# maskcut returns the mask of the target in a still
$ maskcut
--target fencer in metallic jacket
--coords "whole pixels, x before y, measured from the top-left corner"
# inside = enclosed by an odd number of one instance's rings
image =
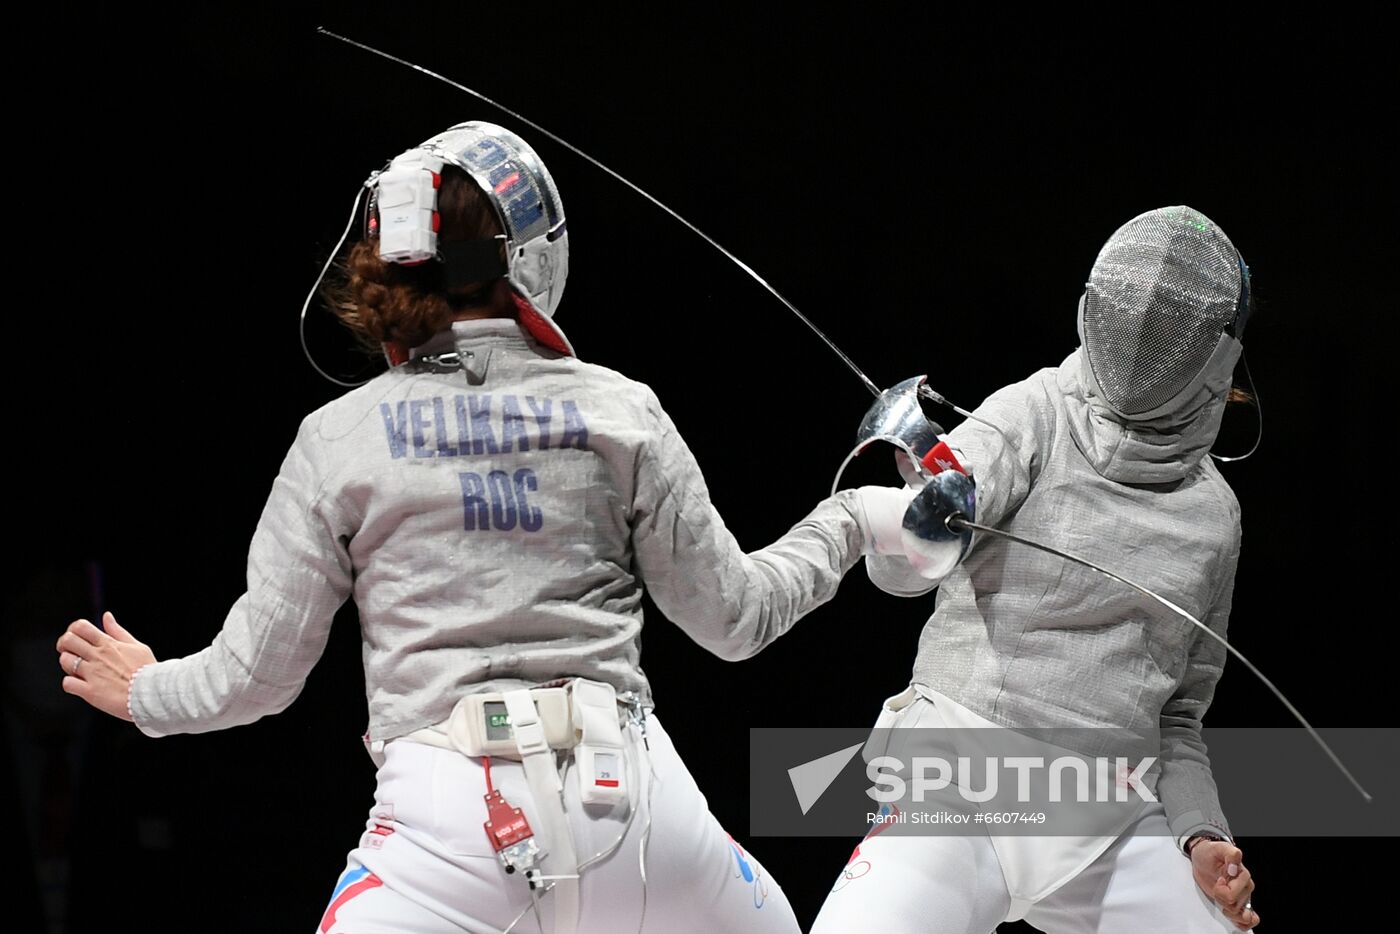
[[[1224,664],[1225,650],[1194,627],[1131,590],[1061,558],[990,537],[977,539],[964,561],[941,583],[933,615],[923,630],[913,672],[914,683],[926,685],[992,722],[1009,727],[1127,727],[1162,731],[1161,772],[1156,789],[1174,836],[1180,841],[1201,830],[1229,836],[1199,730]],[[1234,356],[1214,368],[1193,399],[1172,414],[1148,422],[1122,420],[1099,401],[1082,347],[1060,364],[993,393],[969,418],[950,433],[977,479],[977,520],[1082,556],[1151,588],[1225,636],[1241,537],[1239,502],[1208,455],[1224,410]],[[911,596],[931,589],[900,557],[871,557],[866,564],[873,582],[888,592]]]
[[[306,417],[273,487],[250,548],[247,593],[235,603],[214,643],[196,655],[144,666],[130,685],[130,714],[147,735],[206,731],[245,723],[288,706],[323,650],[335,610],[353,593],[362,625],[371,740],[391,740],[444,720],[461,695],[533,685],[563,676],[582,676],[650,697],[639,659],[643,583],[661,610],[701,645],[725,659],[747,658],[787,630],[797,618],[833,596],[842,575],[860,558],[863,540],[851,490],[828,499],[772,546],[745,555],[712,505],[698,465],[650,388],[605,368],[551,351],[530,338],[513,319],[459,320],[415,353],[422,359],[394,368]],[[441,363],[454,351],[463,367]]]

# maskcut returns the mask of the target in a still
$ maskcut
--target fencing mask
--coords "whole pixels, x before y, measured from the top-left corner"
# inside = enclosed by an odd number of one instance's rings
[[[549,173],[531,147],[511,131],[487,122],[469,122],[456,125],[397,157],[366,184],[372,191],[367,224],[370,235],[379,237],[379,255],[383,260],[410,265],[435,260],[444,263],[447,281],[471,282],[507,276],[516,294],[520,322],[539,343],[571,356],[574,350],[552,317],[561,297],[567,276],[568,250],[566,225],[559,193]],[[443,164],[454,166],[466,173],[489,199],[505,233],[501,241],[439,242],[436,193]]]
[[[1080,302],[1078,327],[1095,394],[1113,411],[1126,420],[1144,421],[1167,415],[1194,400],[1207,382],[1218,386],[1223,375],[1226,387],[1241,349],[1240,341],[1249,309],[1249,270],[1233,244],[1212,221],[1189,207],[1161,208],[1138,216],[1117,230],[1099,252]]]

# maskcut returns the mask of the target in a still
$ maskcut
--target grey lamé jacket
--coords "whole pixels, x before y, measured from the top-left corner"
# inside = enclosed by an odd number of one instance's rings
[[[912,677],[995,723],[1010,727],[1127,727],[1162,731],[1161,773],[1155,788],[1174,834],[1180,837],[1205,829],[1229,836],[1200,731],[1227,653],[1189,623],[1129,588],[1055,556],[991,537],[979,537],[963,563],[941,584],[933,614],[923,631]],[[1225,636],[1241,536],[1239,503],[1207,454],[1217,432],[1228,385],[1208,385],[1183,411],[1151,423],[1123,426],[1086,391],[1078,351],[1057,368],[1045,369],[990,396],[975,413],[1001,430],[967,419],[951,433],[973,470],[977,486],[977,520],[1080,555],[1155,590]],[[866,562],[873,582],[889,592],[912,596],[930,589],[901,558],[871,558]]]
[[[134,677],[129,703],[136,724],[148,735],[206,731],[246,723],[283,709],[296,698],[325,645],[334,613],[352,593],[361,619],[371,740],[391,739],[444,720],[463,694],[533,685],[569,675],[591,678],[650,697],[638,657],[643,583],[661,610],[703,647],[729,660],[751,656],[836,592],[841,577],[860,557],[862,538],[848,491],[828,499],[772,546],[745,555],[715,510],[695,459],[649,388],[610,370],[554,353],[529,340],[511,319],[458,322],[420,351],[460,353],[465,369],[418,361],[394,369],[307,416],[273,486],[250,547],[247,593],[236,602],[212,645],[195,655],[146,666]]]

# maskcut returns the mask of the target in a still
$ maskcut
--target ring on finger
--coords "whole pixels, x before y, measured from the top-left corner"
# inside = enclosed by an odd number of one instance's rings
[[[81,657],[76,657],[73,666],[71,670],[71,674],[76,677],[78,674],[78,672],[82,659]]]

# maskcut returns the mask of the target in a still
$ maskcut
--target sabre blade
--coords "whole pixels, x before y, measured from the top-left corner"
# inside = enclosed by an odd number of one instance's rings
[[[733,253],[681,215],[642,188],[579,148],[531,120],[477,91],[421,66],[368,45],[333,32],[323,27],[317,27],[318,33],[412,69],[477,98],[494,107],[570,151],[637,193],[702,239],[741,269],[787,308],[835,353],[861,381],[872,395],[878,397],[881,391],[864,373],[834,342],[791,302]]]
[[[1215,640],[1250,670],[1279,700],[1298,721],[1366,802],[1370,803],[1373,799],[1337,755],[1297,708],[1271,680],[1245,656],[1225,639],[1184,609],[1147,588],[1087,560],[1030,539],[970,521],[960,516],[951,516],[947,523],[950,528],[975,530],[1011,541],[1060,557],[1098,572],[1147,596],[1188,621]]]

